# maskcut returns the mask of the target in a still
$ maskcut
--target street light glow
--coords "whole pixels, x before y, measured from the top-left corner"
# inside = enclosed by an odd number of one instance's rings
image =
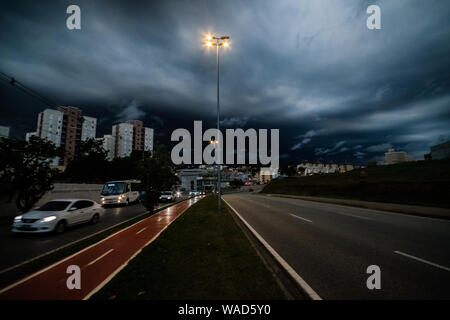
[[[220,114],[219,93],[219,50],[221,46],[225,49],[230,47],[229,41],[230,37],[226,36],[217,37],[210,34],[206,34],[205,39],[205,46],[210,48],[213,44],[216,48],[216,54],[217,76],[217,130],[220,131]],[[219,211],[221,207],[221,172],[220,157],[219,153],[220,151],[220,147],[216,152],[217,160],[217,184],[218,206]],[[209,144],[214,144],[218,145],[219,143],[218,139],[213,140],[211,139]]]

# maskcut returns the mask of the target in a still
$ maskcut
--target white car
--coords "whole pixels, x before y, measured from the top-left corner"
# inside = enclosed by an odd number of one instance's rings
[[[174,192],[170,191],[162,191],[160,197],[159,196],[159,201],[164,202],[170,202],[175,201],[177,196],[176,195]]]
[[[53,231],[58,234],[64,232],[66,227],[88,222],[94,224],[98,222],[101,212],[101,206],[94,201],[87,199],[56,199],[19,216],[15,217],[12,227],[12,232],[41,233]]]

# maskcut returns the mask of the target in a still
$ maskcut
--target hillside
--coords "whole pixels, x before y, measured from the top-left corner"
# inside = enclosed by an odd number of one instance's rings
[[[386,166],[374,166],[355,170],[342,174],[320,175],[304,177],[295,177],[275,180],[269,183],[261,192],[266,193],[275,193],[308,196],[315,196],[385,202],[411,204],[444,207],[450,207],[450,159],[434,161],[419,161]]]

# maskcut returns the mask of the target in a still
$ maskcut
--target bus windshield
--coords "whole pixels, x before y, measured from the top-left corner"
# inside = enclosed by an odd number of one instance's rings
[[[124,182],[110,182],[112,183],[107,183],[105,184],[101,193],[101,195],[105,196],[112,195],[116,195],[121,194],[126,192],[126,183]]]

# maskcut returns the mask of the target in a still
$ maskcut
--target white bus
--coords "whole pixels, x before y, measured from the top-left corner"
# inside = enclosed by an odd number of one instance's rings
[[[104,184],[101,194],[100,202],[102,206],[113,204],[124,204],[128,205],[139,200],[142,192],[141,185],[141,181],[137,180],[122,180],[118,181],[111,181]]]

